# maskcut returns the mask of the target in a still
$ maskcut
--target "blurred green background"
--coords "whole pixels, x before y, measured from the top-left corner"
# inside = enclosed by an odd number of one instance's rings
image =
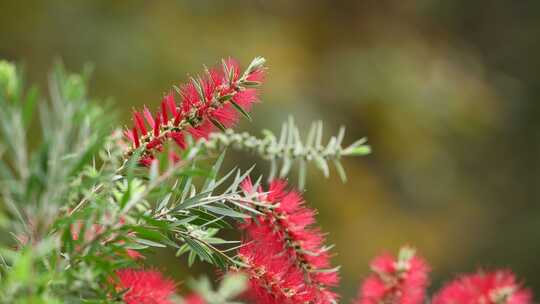
[[[433,0],[355,1],[276,0],[242,1],[17,1],[1,0],[0,5],[0,57],[24,63],[30,79],[45,85],[47,72],[55,58],[61,58],[70,70],[79,70],[85,62],[95,63],[93,95],[112,98],[123,120],[118,125],[128,124],[131,107],[146,104],[156,107],[161,96],[174,83],[186,80],[186,74],[199,72],[203,64],[212,65],[222,57],[233,56],[246,63],[256,55],[266,56],[270,70],[262,94],[263,103],[254,109],[254,123],[241,122],[239,129],[257,133],[263,128],[277,130],[290,112],[305,129],[311,120],[323,119],[332,132],[342,123],[348,128],[347,141],[367,135],[374,151],[369,157],[345,160],[350,182],[342,184],[335,174],[327,180],[313,170],[308,180],[306,198],[319,212],[320,223],[338,252],[334,262],[342,266],[342,283],[340,289],[346,304],[356,292],[359,280],[368,273],[368,261],[383,249],[395,251],[401,244],[415,245],[433,266],[433,290],[456,273],[473,271],[479,267],[511,267],[540,295],[540,216],[539,193],[540,103],[540,1],[437,1]],[[160,268],[179,278],[185,278],[186,267],[170,254],[160,253]]]

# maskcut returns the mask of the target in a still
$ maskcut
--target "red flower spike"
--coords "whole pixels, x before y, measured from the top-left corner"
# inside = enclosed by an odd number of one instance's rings
[[[161,112],[164,123],[165,123],[169,120],[168,118],[167,109],[167,105],[165,100],[164,99],[161,103]]]
[[[144,106],[143,113],[145,118],[147,122],[150,126],[154,126],[154,120],[151,113],[146,106]]]
[[[522,288],[521,284],[517,282],[515,276],[511,271],[505,270],[497,270],[490,272],[484,272],[480,271],[476,273],[464,275],[449,283],[436,294],[432,302],[434,304],[452,304],[456,303],[463,304],[532,304],[532,295],[530,290]]]
[[[324,236],[318,229],[309,227],[315,222],[314,217],[315,212],[305,206],[300,194],[294,191],[286,191],[287,185],[284,181],[277,180],[271,183],[268,193],[256,196],[262,203],[266,203],[272,208],[257,207],[263,214],[252,220],[248,220],[240,226],[245,232],[244,246],[239,250],[239,256],[249,267],[243,270],[250,276],[250,288],[248,292],[248,297],[261,304],[284,303],[303,303],[326,304],[335,303],[339,297],[328,288],[334,286],[340,281],[337,270],[331,269],[329,252],[323,247]],[[244,192],[253,196],[254,189],[250,181],[246,179],[241,186]]]
[[[119,279],[119,283],[117,287],[118,291],[127,289],[128,291],[123,295],[123,299],[126,304],[170,304],[174,303],[169,299],[175,293],[175,284],[173,281],[163,278],[162,274],[156,271],[150,271],[130,269],[124,269],[116,272]]]
[[[156,153],[164,150],[163,146],[169,138],[174,140],[181,148],[185,148],[184,133],[188,132],[196,139],[208,137],[209,133],[215,131],[215,125],[221,129],[232,127],[237,123],[240,113],[249,118],[247,112],[257,99],[257,92],[251,87],[259,83],[263,76],[262,66],[264,59],[256,58],[245,72],[241,73],[238,63],[231,59],[224,60],[221,69],[210,69],[201,77],[193,77],[189,83],[174,88],[182,99],[177,106],[173,92],[164,96],[160,105],[160,110],[154,117],[145,106],[142,114],[134,110],[133,117],[136,133],[132,132],[126,136],[136,148],[140,146],[144,146],[144,155],[140,161],[144,165],[149,165],[154,158]],[[130,148],[126,154],[130,156],[134,149]],[[150,135],[147,125],[153,130]]]
[[[166,98],[167,105],[173,117],[175,117],[177,113],[176,104],[175,102],[173,93],[169,93],[169,94],[165,96],[165,100]]]
[[[153,126],[153,133],[154,137],[158,137],[160,133],[160,131],[161,123],[159,114],[156,116],[155,123]]]
[[[183,117],[181,112],[177,112],[176,116],[175,114],[173,125],[175,126],[178,126],[180,122]]]
[[[134,111],[133,114],[133,118],[136,126],[141,132],[141,133],[143,136],[147,134],[147,130],[143,119],[141,115],[141,114],[136,111]]]
[[[374,259],[371,263],[372,274],[365,279],[359,291],[359,298],[354,304],[375,304],[384,303],[407,304],[419,304],[424,303],[425,294],[425,290],[428,284],[428,279],[429,267],[425,261],[416,254],[414,250],[408,247],[402,247],[397,258],[389,254],[384,254]]]
[[[132,130],[131,135],[132,135],[133,141],[135,148],[137,148],[141,145],[140,144],[137,128],[135,126]]]

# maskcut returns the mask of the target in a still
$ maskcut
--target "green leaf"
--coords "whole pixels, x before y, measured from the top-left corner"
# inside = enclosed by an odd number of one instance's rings
[[[174,90],[179,94],[181,95],[183,94],[182,91],[178,86],[174,85],[173,86]]]
[[[183,226],[193,221],[199,217],[195,215],[193,216],[192,216],[175,221],[170,225],[174,227],[180,226]]]
[[[237,171],[237,175],[234,180],[232,184],[230,186],[225,192],[226,193],[233,192],[237,191],[238,188],[241,182],[242,182],[248,177],[255,167],[255,164],[253,165],[241,175],[239,175],[240,171],[240,170]]]
[[[283,158],[283,162],[282,167],[280,171],[280,177],[286,177],[290,170],[292,166],[292,161],[290,157],[286,156]]]
[[[186,242],[197,256],[203,261],[208,261],[206,262],[212,263],[213,258],[212,257],[212,252],[206,246],[202,244],[198,241],[188,236],[184,238]]]
[[[240,84],[243,84],[241,85],[248,88],[252,88],[260,86],[262,83],[258,81],[244,81]]]
[[[218,158],[212,167],[211,171],[210,172],[210,178],[206,180],[203,186],[203,191],[207,191],[215,188],[214,186],[215,182],[215,178],[218,174],[221,167],[222,166],[226,151],[223,151]]]
[[[301,191],[302,190],[305,188],[305,183],[306,179],[307,171],[306,161],[304,159],[300,159],[299,163],[299,167],[298,180],[299,178],[298,187]]]
[[[32,262],[33,262],[31,253],[27,251],[21,255],[19,257],[11,270],[12,275],[11,278],[20,284],[27,284],[31,280],[32,274]]]
[[[342,165],[340,161],[338,160],[333,160],[333,162],[338,173],[343,183],[344,181],[344,184],[347,180],[347,178],[345,170]]]
[[[211,212],[229,217],[236,218],[250,218],[250,216],[236,211],[232,209],[213,206],[207,206],[204,208]]]
[[[224,102],[228,101],[232,99],[233,96],[234,98],[234,94],[228,94],[226,95],[220,96],[218,99],[218,101],[223,103]]]
[[[213,125],[214,125],[223,132],[227,131],[226,130],[225,126],[222,123],[215,119],[210,117],[211,118],[209,118]]]
[[[193,78],[192,76],[191,80],[198,94],[201,101],[206,101],[206,99],[203,88],[202,81],[200,78]]]
[[[165,248],[166,246],[160,243],[145,239],[139,238],[135,238],[134,241],[138,243],[152,247],[158,247]]]
[[[315,155],[315,158],[314,158],[316,166],[322,171],[324,176],[327,177],[329,176],[329,170],[328,165],[325,159],[322,157],[318,155]]]
[[[231,98],[230,102],[237,111],[241,113],[244,117],[250,121],[252,121],[252,119],[248,112],[247,112],[238,104],[233,100]]]
[[[172,195],[172,193],[167,193],[164,198],[161,200],[156,209],[156,211],[160,211],[167,206],[169,202]]]

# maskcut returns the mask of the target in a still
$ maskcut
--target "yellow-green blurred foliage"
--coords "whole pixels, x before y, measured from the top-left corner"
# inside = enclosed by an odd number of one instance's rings
[[[270,68],[262,96],[263,103],[254,109],[252,124],[244,122],[238,128],[255,132],[264,128],[277,129],[291,112],[302,126],[315,119],[323,119],[333,131],[340,123],[348,127],[347,141],[367,135],[374,151],[369,157],[345,160],[350,182],[342,185],[335,174],[327,180],[315,172],[309,176],[305,197],[319,212],[320,223],[336,247],[335,264],[342,265],[343,284],[340,288],[346,302],[354,295],[359,281],[368,272],[368,260],[383,249],[395,251],[401,244],[415,245],[433,265],[434,289],[455,273],[471,271],[482,265],[488,267],[511,267],[540,294],[540,213],[539,199],[540,113],[540,1],[396,0],[392,1],[238,0],[216,1],[4,1],[0,2],[0,57],[23,62],[30,78],[44,84],[46,72],[55,58],[60,58],[74,71],[87,62],[95,63],[93,95],[113,97],[125,125],[132,107],[148,104],[154,107],[170,85],[186,79],[186,74],[199,72],[203,64],[215,64],[221,57],[232,56],[245,62],[257,55],[266,56]],[[169,274],[185,279],[186,266],[169,255],[163,266]]]

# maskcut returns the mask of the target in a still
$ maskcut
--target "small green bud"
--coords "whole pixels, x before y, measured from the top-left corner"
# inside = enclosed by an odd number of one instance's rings
[[[408,262],[415,254],[416,250],[413,248],[406,246],[401,248],[398,254],[398,260],[401,261]]]
[[[363,145],[361,146],[355,147],[352,149],[347,149],[344,153],[345,155],[358,156],[366,155],[371,153],[371,147],[368,145]]]

